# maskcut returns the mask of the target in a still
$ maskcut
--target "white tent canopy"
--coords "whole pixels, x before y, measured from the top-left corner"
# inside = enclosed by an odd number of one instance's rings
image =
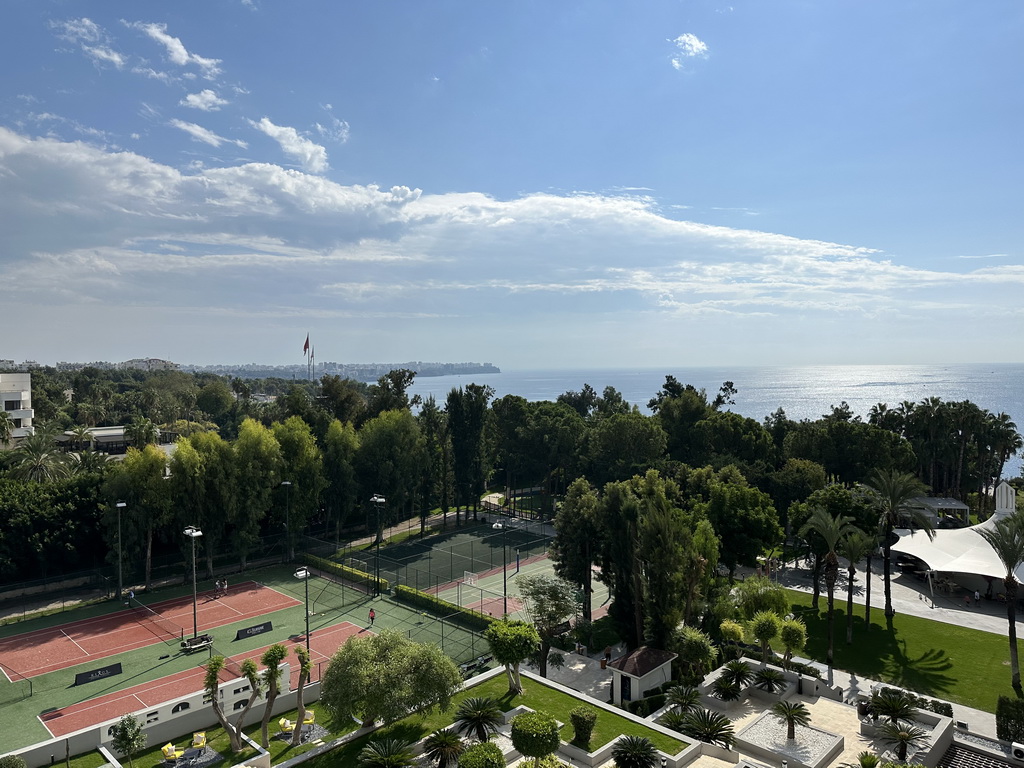
[[[962,573],[1001,579],[1005,577],[1007,571],[992,548],[978,531],[994,529],[999,521],[1015,511],[1015,491],[1004,481],[996,490],[996,511],[988,520],[969,528],[950,530],[936,530],[931,541],[924,531],[907,532],[901,535],[898,542],[890,547],[893,551],[914,557],[926,563],[930,570],[949,573]],[[1024,564],[1014,572],[1018,581],[1024,582]]]

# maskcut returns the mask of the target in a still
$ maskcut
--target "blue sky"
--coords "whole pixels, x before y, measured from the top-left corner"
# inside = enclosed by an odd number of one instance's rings
[[[183,362],[297,362],[308,331],[320,361],[488,360],[507,368],[1022,361],[1024,190],[1024,6],[1015,0],[979,3],[752,0],[748,2],[366,2],[235,0],[160,2],[6,0],[0,40],[0,300],[8,325],[0,357],[48,362],[156,356]]]

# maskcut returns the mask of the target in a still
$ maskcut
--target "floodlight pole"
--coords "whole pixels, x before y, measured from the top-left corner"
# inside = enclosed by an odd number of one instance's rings
[[[381,515],[381,509],[386,502],[386,498],[378,494],[374,494],[370,501],[375,505],[376,513],[376,532],[375,569],[375,596],[380,597],[380,586],[379,551],[381,535],[380,523]]]
[[[499,521],[492,524],[492,529],[501,530],[502,534],[503,558],[503,597],[504,613],[507,617],[508,612],[507,591],[507,535],[506,526],[503,522]]]
[[[203,535],[201,530],[194,526],[188,526],[183,533],[187,536],[191,538],[192,548],[192,569],[193,591],[193,608],[194,630],[193,638],[198,637],[197,610],[197,587],[196,564],[196,540]]]
[[[115,505],[117,509],[117,514],[118,526],[117,533],[118,555],[118,577],[117,588],[118,600],[121,600],[123,594],[122,559],[121,519],[121,511],[128,505],[123,501],[118,501]]]
[[[309,589],[308,585],[309,581],[310,573],[308,569],[304,567],[295,571],[294,576],[304,581],[305,591],[305,641],[307,653],[310,652],[309,605]]]

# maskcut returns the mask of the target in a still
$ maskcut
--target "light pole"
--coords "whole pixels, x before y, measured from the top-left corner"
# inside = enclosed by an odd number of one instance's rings
[[[309,605],[309,590],[308,586],[310,574],[307,568],[304,567],[296,570],[294,574],[295,578],[303,580],[305,588],[305,640],[307,652],[310,652]]]
[[[196,545],[197,539],[203,535],[201,530],[194,526],[187,526],[183,533],[187,536],[191,538],[192,548],[192,569],[193,591],[193,607],[194,629],[193,639],[198,637],[197,620],[197,589],[196,566]]]
[[[508,615],[507,590],[507,546],[506,548],[507,536],[506,527],[504,523],[499,521],[492,524],[492,529],[497,530],[501,530],[502,534],[503,558],[503,592],[504,614]]]
[[[376,511],[376,540],[375,563],[375,595],[379,597],[380,593],[379,547],[382,532],[380,528],[381,510],[386,502],[385,498],[379,494],[374,494],[370,501],[375,505]]]
[[[122,599],[123,591],[122,568],[122,550],[121,527],[121,510],[127,507],[126,501],[118,501],[115,505],[117,509],[118,531],[117,530],[118,556],[118,580],[117,585],[118,593],[118,599]]]
[[[287,561],[290,562],[293,558],[291,543],[290,518],[290,490],[292,483],[286,480],[280,483],[280,487],[285,488],[286,498],[286,520],[285,524],[286,546],[286,553]]]

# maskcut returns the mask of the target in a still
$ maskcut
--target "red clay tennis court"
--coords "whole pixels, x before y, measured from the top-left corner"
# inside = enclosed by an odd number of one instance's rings
[[[205,670],[201,665],[191,669],[153,681],[46,713],[40,716],[41,721],[55,738],[120,717],[124,714],[150,708],[173,699],[189,695],[203,689]],[[312,680],[318,680],[320,666],[351,636],[370,631],[347,622],[316,630],[311,634],[310,647],[313,669]],[[239,664],[246,658],[258,659],[270,645],[231,657],[231,661]],[[296,687],[299,673],[294,654],[290,653],[292,690]],[[304,638],[282,641],[286,647],[304,643]],[[222,674],[222,681],[226,682],[227,678]]]
[[[0,654],[6,666],[26,677],[33,677],[173,639],[172,631],[179,627],[189,636],[193,622],[193,598],[189,595],[148,605],[159,618],[147,618],[147,614],[131,608],[103,616],[21,634],[0,640]],[[251,581],[231,587],[226,595],[214,599],[213,592],[200,593],[197,606],[198,626],[203,631],[267,614],[277,610],[301,604],[297,599]]]

